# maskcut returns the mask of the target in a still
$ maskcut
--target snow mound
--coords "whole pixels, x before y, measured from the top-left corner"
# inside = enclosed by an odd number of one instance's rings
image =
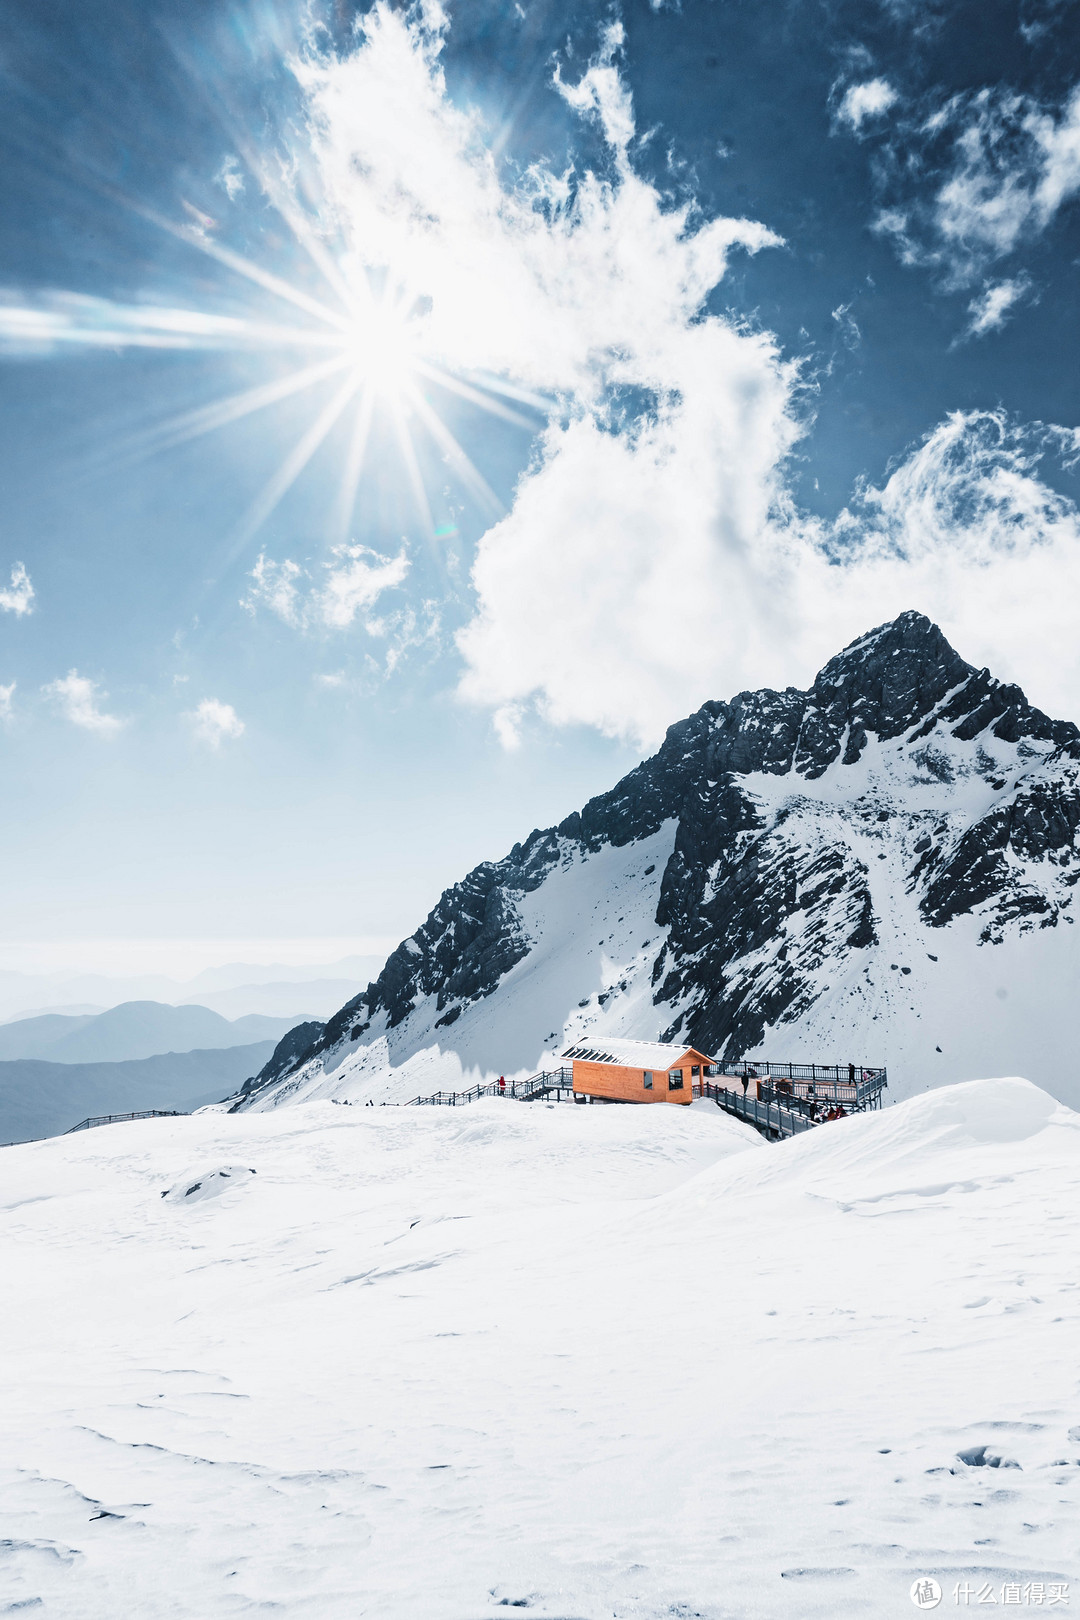
[[[1080,1116],[1022,1077],[1006,1077],[966,1082],[928,1092],[877,1112],[852,1116],[776,1145],[774,1152],[734,1166],[717,1166],[711,1174],[711,1189],[717,1194],[762,1192],[781,1187],[790,1192],[828,1186],[830,1196],[862,1196],[870,1187],[887,1185],[918,1167],[920,1184],[926,1167],[932,1160],[946,1166],[977,1154],[982,1163],[1008,1164],[1014,1149],[1048,1131],[1080,1132]],[[688,1197],[701,1198],[705,1185],[700,1181],[685,1190]]]
[[[218,1197],[244,1183],[249,1176],[256,1174],[254,1169],[246,1166],[226,1165],[185,1177],[160,1195],[168,1202],[192,1204]]]

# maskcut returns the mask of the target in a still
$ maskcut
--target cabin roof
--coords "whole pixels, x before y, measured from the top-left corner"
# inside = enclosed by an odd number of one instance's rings
[[[568,1048],[562,1055],[564,1059],[610,1064],[651,1070],[664,1071],[676,1066],[689,1053],[697,1050],[686,1044],[676,1045],[623,1038],[598,1037],[591,1039],[585,1039]]]

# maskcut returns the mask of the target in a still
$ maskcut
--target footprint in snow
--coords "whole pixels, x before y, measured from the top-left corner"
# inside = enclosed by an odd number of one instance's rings
[[[1021,1465],[1018,1461],[989,1446],[984,1445],[966,1449],[957,1453],[958,1460],[971,1467],[985,1467],[1020,1469]]]

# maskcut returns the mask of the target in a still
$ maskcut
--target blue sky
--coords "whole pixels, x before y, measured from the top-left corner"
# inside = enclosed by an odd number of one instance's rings
[[[966,656],[1020,682],[1058,715],[1080,714],[1077,332],[1080,166],[1080,10],[1073,0],[817,3],[458,6],[414,10],[103,2],[86,13],[39,1],[3,5],[5,119],[0,177],[0,690],[4,714],[5,943],[65,941],[82,967],[100,938],[394,941],[417,924],[444,885],[610,784],[699,702],[761,685],[803,684],[844,641],[908,606],[934,615]]]

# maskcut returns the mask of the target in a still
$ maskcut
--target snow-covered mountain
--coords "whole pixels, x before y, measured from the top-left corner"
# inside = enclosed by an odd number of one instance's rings
[[[965,1076],[1021,1072],[1068,1102],[1080,1103],[1073,1007],[1080,965],[1073,902],[1078,865],[1080,731],[1031,707],[1021,690],[965,663],[928,619],[911,611],[859,639],[826,665],[809,690],[761,691],[710,703],[672,727],[657,754],[555,828],[534,832],[501,861],[482,864],[442,896],[424,924],[391,955],[378,979],[342,1009],[301,1052],[277,1053],[239,1106],[260,1109],[316,1097],[382,1101],[533,1071],[586,1033],[687,1040],[719,1055],[887,1064],[894,1098]]]

